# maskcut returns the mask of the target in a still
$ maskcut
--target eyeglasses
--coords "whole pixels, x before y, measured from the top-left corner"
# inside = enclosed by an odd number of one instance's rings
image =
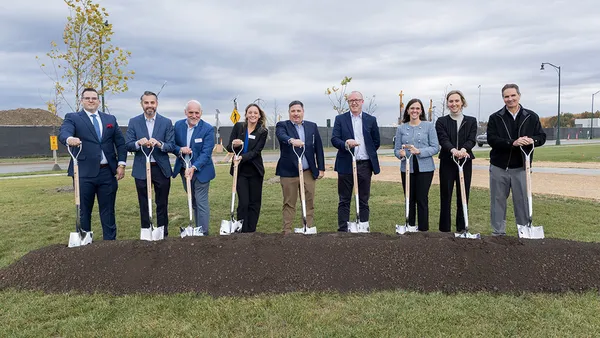
[[[92,101],[96,101],[99,99],[96,97],[83,97],[82,100]]]
[[[360,103],[364,100],[362,99],[351,99],[353,100],[349,100],[347,101],[351,104],[357,103]]]
[[[188,114],[193,115],[201,115],[201,112],[197,111],[187,111]]]

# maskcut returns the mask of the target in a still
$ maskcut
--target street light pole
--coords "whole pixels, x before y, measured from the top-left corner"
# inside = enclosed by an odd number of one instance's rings
[[[549,65],[555,68],[558,72],[558,103],[557,122],[557,130],[556,145],[560,145],[560,98],[561,78],[561,67],[553,64],[551,63],[545,62],[541,64],[541,66],[540,70],[544,70],[544,65]]]
[[[453,85],[451,84],[453,83],[448,83],[450,84],[446,85],[443,98],[442,101],[442,116],[445,116],[446,98],[446,96],[448,92],[448,87]]]
[[[478,97],[478,118],[477,116],[478,124],[478,129],[479,129],[479,125],[481,122],[480,116],[481,100],[481,85],[478,85],[479,94]],[[477,131],[479,132],[479,130]]]
[[[102,99],[102,112],[105,113],[105,102],[103,74],[103,56],[102,52],[103,38],[103,30],[100,35],[100,43],[99,47],[100,61],[100,79]],[[104,27],[108,27],[108,22],[107,19],[104,23]]]
[[[592,94],[592,106],[591,110],[590,127],[590,139],[593,139],[593,127],[594,109],[594,96],[599,93],[600,93],[600,90]]]

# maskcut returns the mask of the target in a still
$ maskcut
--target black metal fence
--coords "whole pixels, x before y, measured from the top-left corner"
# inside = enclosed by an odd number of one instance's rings
[[[47,126],[0,126],[0,158],[35,157],[52,157],[52,152],[50,149],[50,136],[59,130],[57,127]],[[588,139],[590,128],[561,128],[560,135],[562,139]],[[392,145],[396,131],[396,127],[380,127],[381,145]],[[279,149],[279,144],[275,137],[274,127],[272,125],[269,129],[269,138],[264,149]],[[219,127],[219,139],[215,140],[217,142],[221,141],[225,146],[228,142],[232,127],[230,126]],[[323,127],[319,127],[319,132],[321,136],[324,146],[330,146],[332,128]],[[548,140],[555,140],[556,128],[544,128]],[[58,152],[59,156],[63,155],[67,157],[68,153],[65,147],[59,143]],[[594,138],[600,138],[600,128],[594,128]],[[121,125],[121,129],[125,135],[127,127]]]

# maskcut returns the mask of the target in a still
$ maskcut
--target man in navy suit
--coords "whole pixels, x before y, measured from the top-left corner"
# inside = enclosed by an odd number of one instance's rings
[[[138,197],[141,221],[141,228],[150,228],[150,216],[148,212],[147,180],[146,175],[146,157],[142,151],[149,153],[152,147],[155,147],[150,157],[151,167],[151,183],[154,187],[157,219],[157,227],[164,226],[164,237],[168,237],[168,198],[170,190],[170,181],[172,173],[168,153],[174,151],[174,134],[172,122],[167,118],[157,114],[158,100],[155,93],[146,90],[140,98],[143,113],[130,119],[126,135],[126,143],[127,151],[135,153],[132,174],[134,178]]]
[[[367,222],[369,218],[369,207],[368,203],[370,195],[371,178],[373,173],[378,174],[380,170],[377,154],[380,143],[380,136],[376,118],[362,111],[362,106],[364,102],[362,94],[357,91],[352,91],[347,99],[349,104],[350,111],[340,115],[336,116],[332,133],[331,141],[333,146],[338,149],[334,169],[338,174],[338,193],[339,197],[338,214],[338,231],[346,232],[349,219],[349,212],[353,189],[352,156],[346,148],[353,150],[357,161],[357,168],[359,199],[360,222]]]
[[[215,178],[215,170],[212,158],[212,153],[214,145],[214,131],[213,126],[201,119],[202,115],[202,108],[200,102],[196,100],[191,100],[186,105],[184,111],[186,118],[175,122],[175,142],[174,151],[175,155],[191,156],[192,162],[192,167],[186,171],[185,165],[180,157],[177,158],[173,172],[173,179],[180,173],[185,191],[186,187],[186,177],[192,178],[192,204],[195,215],[196,227],[202,227],[202,232],[206,237],[209,233],[209,225],[210,217],[209,202],[208,198],[210,181]]]
[[[85,231],[91,231],[91,214],[96,196],[98,200],[100,219],[102,227],[104,240],[115,240],[117,229],[115,215],[116,194],[118,189],[117,181],[124,177],[127,153],[125,146],[125,140],[115,117],[98,111],[99,99],[97,91],[92,88],[85,88],[81,94],[81,102],[84,107],[81,111],[67,114],[59,131],[59,141],[67,146],[77,147],[81,145],[81,152],[78,157],[78,163],[80,183],[81,211],[81,228]],[[68,176],[73,176],[73,164],[71,160],[68,170]]]
[[[307,226],[312,228],[314,219],[314,196],[316,179],[322,178],[325,170],[323,144],[316,123],[304,120],[304,107],[302,101],[292,101],[289,105],[289,120],[276,123],[276,135],[280,144],[280,157],[277,164],[276,173],[280,178],[283,196],[283,233],[288,235],[292,230],[292,223],[295,216],[297,199],[299,194],[299,182],[298,155],[302,153],[301,147],[305,147],[302,163],[306,204],[306,212]]]

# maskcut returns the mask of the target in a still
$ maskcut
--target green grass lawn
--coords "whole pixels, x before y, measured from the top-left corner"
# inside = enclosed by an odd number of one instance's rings
[[[534,154],[534,161],[568,162],[600,162],[600,143],[596,144],[569,145],[553,146],[543,146],[535,149]],[[489,158],[490,148],[486,146],[483,150],[473,151],[476,158]]]
[[[90,295],[67,294],[56,295],[8,290],[0,293],[0,337],[65,336],[128,336],[151,337],[178,336],[234,337],[241,336],[338,336],[342,337],[417,336],[594,336],[600,326],[600,296],[594,292],[579,294],[547,295],[441,294],[424,294],[401,291],[364,294],[302,293],[248,297],[212,298],[205,295],[185,294],[172,296],[154,295],[109,296],[100,294]],[[68,233],[74,229],[74,199],[72,193],[56,192],[57,188],[71,185],[71,178],[63,176],[0,181],[0,204],[3,208],[0,223],[0,268],[9,265],[31,250],[58,243],[67,244]],[[600,242],[600,202],[535,195],[534,200],[534,224],[543,225],[547,236],[585,241]],[[371,231],[393,234],[395,223],[403,222],[404,214],[402,189],[400,183],[374,182],[372,188],[371,209]],[[129,174],[120,182],[117,203],[118,239],[139,239],[139,214],[133,178]],[[316,203],[316,222],[319,232],[335,231],[337,227],[337,180],[324,179],[317,182]],[[211,184],[211,234],[216,236],[221,219],[227,219],[229,212],[231,179],[226,166],[217,166],[217,178]],[[281,188],[279,184],[265,182],[258,232],[277,232],[281,231]],[[469,212],[471,231],[489,235],[489,194],[487,190],[473,188]],[[170,223],[172,234],[176,233],[177,226],[187,224],[187,205],[180,178],[172,182],[170,202]],[[439,210],[439,187],[434,185],[430,193],[430,226],[434,232]],[[512,207],[509,202],[508,235],[516,236]],[[93,228],[97,238],[102,238],[96,208],[93,219]],[[266,179],[272,178],[275,172],[268,168]]]

